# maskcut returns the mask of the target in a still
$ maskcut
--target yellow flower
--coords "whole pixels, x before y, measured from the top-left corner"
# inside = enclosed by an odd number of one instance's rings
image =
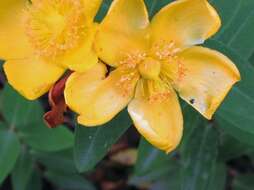
[[[182,136],[183,122],[181,110],[176,93],[208,119],[210,119],[234,83],[240,80],[240,74],[236,67],[227,57],[216,51],[196,45],[200,44],[217,32],[221,24],[219,16],[213,7],[205,0],[178,0],[166,6],[156,14],[150,23],[145,5],[142,0],[115,0],[112,5],[107,15],[101,24],[95,39],[95,48],[99,56],[103,61],[116,68],[106,78],[107,70],[103,64],[98,64],[88,73],[83,74],[77,73],[72,74],[67,83],[65,91],[65,97],[68,105],[79,114],[78,123],[88,126],[99,125],[109,121],[117,114],[128,105],[128,111],[138,131],[152,144],[162,150],[169,152],[176,148],[180,141]]]
[[[0,3],[0,21],[1,25],[0,32],[0,59],[6,60],[4,66],[4,70],[11,85],[25,97],[32,100],[37,98],[48,91],[50,87],[54,84],[67,69],[78,71],[83,71],[99,61],[92,48],[92,43],[94,39],[95,33],[97,27],[93,20],[100,5],[102,0],[70,0],[33,0],[30,4],[28,0],[2,0]]]

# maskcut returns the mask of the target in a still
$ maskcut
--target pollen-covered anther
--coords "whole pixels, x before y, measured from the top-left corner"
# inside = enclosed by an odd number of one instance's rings
[[[138,64],[139,63],[143,61],[147,56],[147,54],[145,53],[137,52],[135,53],[130,54],[126,54],[125,53],[124,58],[121,62],[120,60],[120,65],[123,65],[130,68],[135,68]]]
[[[155,52],[155,56],[159,59],[161,60],[166,59],[174,58],[178,55],[177,54],[181,49],[177,47],[175,42],[174,41],[168,42],[167,42],[163,40],[160,41],[153,46],[152,51]]]
[[[138,76],[137,72],[134,71],[126,74],[123,74],[120,79],[116,84],[119,90],[120,94],[124,97],[128,97],[132,92],[133,84],[135,84],[138,78]]]
[[[55,57],[66,52],[66,51],[74,48],[78,46],[84,35],[86,34],[85,19],[83,3],[81,0],[43,0],[39,1],[34,1],[25,11],[25,20],[24,18],[25,31],[31,44],[35,51],[39,56],[50,57]]]
[[[182,60],[178,59],[177,61],[178,69],[178,75],[177,82],[181,82],[184,78],[186,75],[187,70],[184,66],[184,64]]]
[[[149,97],[149,103],[162,102],[168,99],[171,95],[172,94],[168,91],[164,91],[166,92],[159,92],[154,94]]]

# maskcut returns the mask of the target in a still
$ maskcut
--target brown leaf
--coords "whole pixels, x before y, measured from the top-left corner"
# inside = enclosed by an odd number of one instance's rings
[[[65,102],[64,95],[65,84],[67,80],[71,73],[68,73],[66,76],[61,79],[50,89],[48,97],[50,106],[51,106],[51,110],[44,114],[44,120],[48,127],[50,128],[54,128],[64,123],[67,119],[64,115],[67,109],[67,106]]]

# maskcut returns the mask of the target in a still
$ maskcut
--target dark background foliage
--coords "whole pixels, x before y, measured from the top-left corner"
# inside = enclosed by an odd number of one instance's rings
[[[127,189],[134,190],[226,190],[254,190],[254,55],[254,0],[211,0],[210,2],[216,7],[223,21],[223,27],[217,35],[206,42],[205,46],[221,51],[231,58],[241,71],[242,81],[235,86],[218,111],[213,120],[208,122],[189,106],[182,102],[185,121],[183,141],[177,150],[168,155],[154,148],[138,135],[131,123],[130,119],[125,110],[112,121],[103,127],[95,128],[84,128],[75,124],[75,116],[68,114],[70,122],[55,129],[48,129],[42,121],[43,114],[48,110],[47,97],[43,97],[38,101],[27,101],[13,90],[8,84],[4,84],[0,94],[0,178],[0,190],[123,190]],[[151,17],[163,6],[172,0],[145,0]],[[105,0],[97,17],[98,21],[102,19],[110,5],[111,0]],[[5,79],[2,74],[0,79]]]

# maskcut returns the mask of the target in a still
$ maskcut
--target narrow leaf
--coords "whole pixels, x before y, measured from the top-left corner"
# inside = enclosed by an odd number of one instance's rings
[[[214,127],[210,124],[206,124],[198,127],[194,130],[188,140],[188,146],[183,150],[182,157],[183,168],[182,169],[182,190],[207,190],[208,183],[208,179],[211,177],[213,170],[214,165],[217,158],[217,154],[218,150],[217,151],[218,141],[218,135]]]
[[[18,159],[14,169],[11,176],[12,184],[14,190],[26,190],[26,188],[32,175],[33,169],[33,161],[31,155],[30,156],[26,150],[23,150],[20,155],[19,159]]]
[[[20,145],[17,136],[13,133],[14,132],[1,130],[0,133],[0,184],[2,183],[6,176],[10,173],[14,166],[19,155],[20,149]]]
[[[95,190],[95,187],[87,180],[83,177],[79,175],[71,174],[63,174],[50,171],[47,171],[45,175],[47,179],[51,181],[54,184],[64,190]]]
[[[76,126],[75,135],[74,158],[77,169],[81,172],[87,171],[93,168],[107,153],[111,147],[129,127],[131,125],[131,121],[125,110],[118,115],[111,121],[102,126],[92,128],[88,128],[78,125]]]
[[[42,119],[40,123],[29,124],[21,129],[19,132],[19,136],[29,145],[34,149],[42,151],[58,151],[66,149],[72,147],[74,144],[74,136],[71,131],[66,128],[63,126],[59,126],[58,128],[50,129],[44,124]]]
[[[54,152],[44,152],[32,151],[31,153],[34,158],[44,166],[48,169],[54,171],[61,173],[66,173],[73,174],[78,173],[75,166],[73,158],[73,149],[68,149],[66,150]]]

